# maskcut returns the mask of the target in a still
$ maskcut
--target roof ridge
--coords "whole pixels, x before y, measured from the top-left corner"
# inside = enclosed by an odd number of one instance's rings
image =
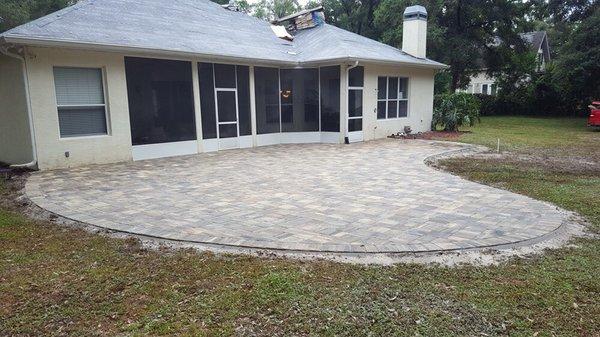
[[[392,49],[403,54],[404,55],[414,58],[418,60],[431,60],[427,58],[420,58],[410,54],[406,52],[401,49],[382,42],[374,39],[369,38],[351,31],[349,31],[333,25],[327,24],[328,26],[333,27],[348,34],[348,33],[361,38],[361,39],[365,39],[378,44],[387,48]]]

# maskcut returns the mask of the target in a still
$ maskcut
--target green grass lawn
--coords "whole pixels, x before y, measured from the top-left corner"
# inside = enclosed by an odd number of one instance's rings
[[[600,242],[589,238],[576,240],[575,245],[529,258],[515,258],[499,266],[485,267],[466,266],[457,268],[415,265],[379,266],[360,266],[319,261],[308,262],[235,256],[219,256],[191,251],[160,252],[141,249],[135,241],[109,238],[44,222],[33,221],[5,207],[0,213],[0,335],[243,335],[285,336],[294,335],[357,336],[367,335],[482,336],[490,335],[533,336],[598,336],[600,329]],[[486,118],[459,141],[491,145],[499,138],[516,153],[543,155],[526,159],[453,159],[442,163],[451,170],[466,177],[549,201],[587,216],[596,228],[600,228],[600,172],[582,163],[571,168],[561,160],[549,166],[544,158],[595,160],[600,133],[589,133],[581,120],[512,118]],[[3,199],[8,197],[9,189],[4,189]]]
[[[477,124],[472,128],[463,128],[464,131],[471,131],[471,133],[462,136],[460,140],[462,142],[485,145],[491,148],[496,149],[498,139],[500,139],[501,150],[521,150],[530,151],[553,148],[590,151],[596,146],[600,146],[600,134],[586,127],[586,119],[582,118],[535,118],[514,116],[516,117],[482,117],[482,124]]]

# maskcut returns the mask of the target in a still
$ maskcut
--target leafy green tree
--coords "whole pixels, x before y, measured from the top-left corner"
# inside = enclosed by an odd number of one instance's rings
[[[0,3],[0,32],[2,32],[20,25],[64,8],[77,2],[76,0],[2,0]]]
[[[505,62],[510,61],[510,57],[498,58],[499,51],[516,47],[524,49],[515,28],[524,24],[528,5],[516,0],[453,0],[449,1],[435,0],[383,0],[375,12],[375,26],[381,34],[381,41],[400,48],[402,41],[403,10],[408,6],[416,4],[424,5],[428,11],[428,57],[440,61],[449,65],[450,84],[448,88],[451,92],[464,87],[469,83],[469,74],[484,68],[501,69]],[[491,67],[483,62],[489,57],[495,61]]]
[[[260,2],[254,5],[252,9],[253,15],[259,18],[270,21],[279,18],[292,14],[302,9],[297,0],[261,0]]]
[[[531,4],[532,10],[530,14],[535,21],[536,26],[535,30],[546,30],[552,45],[551,51],[554,56],[558,56],[557,52],[568,39],[570,32],[582,21],[591,16],[600,5],[597,0],[531,0]]]
[[[576,27],[569,35],[566,41],[559,51],[559,56],[554,63],[555,67],[553,77],[554,81],[559,84],[570,102],[579,105],[580,109],[585,107],[592,100],[600,99],[600,8],[597,7],[591,15],[579,23]]]
[[[380,0],[322,0],[321,4],[323,5],[325,17],[327,22],[338,27],[354,32],[361,35],[376,39],[379,39],[379,33],[375,27],[374,16],[375,9],[380,5]],[[308,7],[315,7],[316,2],[312,2]]]

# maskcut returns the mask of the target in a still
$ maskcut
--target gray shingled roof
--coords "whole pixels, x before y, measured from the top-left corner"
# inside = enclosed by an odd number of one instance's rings
[[[524,41],[528,43],[532,52],[537,53],[540,48],[541,48],[547,61],[551,60],[550,59],[550,52],[547,37],[546,31],[534,31],[520,34],[520,36]]]
[[[325,25],[297,32],[296,37],[292,42],[277,38],[272,31],[268,22],[254,18],[244,13],[230,11],[208,0],[83,0],[75,5],[0,34],[0,39],[10,43],[44,45],[62,45],[95,49],[139,51],[207,57],[289,65],[330,61],[366,61],[388,63],[401,63],[440,68],[445,65],[434,61],[414,57],[392,47],[329,25]]]

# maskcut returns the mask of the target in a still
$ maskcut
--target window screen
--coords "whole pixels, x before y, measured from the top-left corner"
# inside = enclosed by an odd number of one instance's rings
[[[238,102],[239,124],[239,130],[240,136],[250,135],[252,134],[251,125],[250,99],[249,80],[249,66],[237,66],[237,80]]]
[[[358,66],[349,70],[349,86],[352,87],[363,87],[364,83],[364,67],[360,66]]]
[[[256,113],[257,133],[261,134],[276,133],[280,132],[279,105],[279,71],[277,68],[255,67],[255,83]]]
[[[210,139],[217,138],[216,121],[215,96],[214,91],[213,63],[198,63],[200,97],[200,99],[202,130],[203,139]]]
[[[324,67],[320,68],[320,83],[321,115],[321,130],[331,132],[339,132],[340,126],[340,66],[331,66],[329,67]]]
[[[69,137],[107,134],[106,107],[104,97],[102,74],[102,70],[95,68],[70,68],[56,67],[54,70],[54,78],[58,112],[60,135],[62,137]]]
[[[380,76],[378,79],[378,87],[377,118],[380,119],[392,119],[402,117],[406,117],[408,112],[408,78],[398,77],[390,77]]]
[[[125,61],[132,140],[133,145],[137,145],[196,140],[195,116],[192,89],[191,62],[140,58],[126,57]]]
[[[281,116],[282,132],[302,132],[319,131],[319,101],[318,78],[318,69],[283,69],[280,71],[281,109]]]

